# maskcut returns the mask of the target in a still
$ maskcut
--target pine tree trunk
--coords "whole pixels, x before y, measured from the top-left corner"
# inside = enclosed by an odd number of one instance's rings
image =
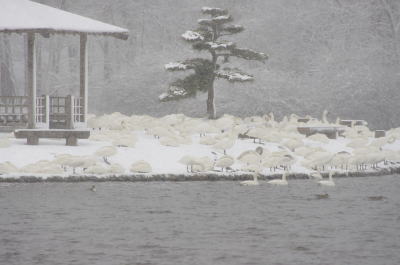
[[[208,118],[211,119],[216,119],[215,99],[214,82],[214,77],[209,87],[208,86],[208,91],[207,108]]]
[[[214,87],[215,75],[214,73],[208,88],[207,110],[207,111],[209,119],[216,119],[216,115],[215,98],[215,92]],[[214,71],[217,70],[217,56],[215,52],[211,52],[212,58],[213,67]]]

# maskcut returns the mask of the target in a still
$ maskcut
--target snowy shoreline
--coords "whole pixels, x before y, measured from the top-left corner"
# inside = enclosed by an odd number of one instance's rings
[[[176,174],[138,174],[104,175],[100,176],[96,175],[80,175],[56,176],[52,175],[46,176],[28,175],[0,175],[0,183],[49,183],[64,182],[68,183],[81,182],[176,182],[199,181],[240,181],[253,179],[253,174],[244,172],[236,172],[230,173],[215,172],[211,173],[198,173]],[[393,175],[396,174],[400,174],[400,166],[392,167],[382,168],[378,170],[357,171],[347,172],[337,172],[334,176],[334,178],[367,177],[375,176],[374,177]],[[304,173],[289,173],[286,177],[290,180],[312,180],[308,174]],[[259,180],[280,179],[282,174],[278,173],[271,174],[259,174]],[[324,178],[328,178],[328,172],[320,173]]]
[[[291,179],[320,178],[319,171],[326,176],[330,170],[335,172],[334,177],[388,175],[400,172],[400,128],[388,130],[384,137],[374,138],[374,132],[365,126],[340,127],[344,134],[330,140],[326,135],[319,133],[307,137],[299,132],[298,128],[305,125],[294,115],[281,121],[275,121],[272,114],[261,117],[257,116],[242,118],[226,115],[217,120],[191,118],[180,114],[170,115],[160,118],[145,116],[127,116],[117,113],[98,117],[92,116],[87,123],[91,131],[90,138],[80,140],[78,146],[65,146],[65,139],[40,139],[39,145],[27,145],[25,139],[16,139],[13,134],[0,133],[0,182],[51,182],[62,181],[67,182],[90,181],[185,181],[244,180],[251,179],[255,171],[259,173],[261,179],[280,178],[285,171]],[[337,123],[323,122],[315,119],[305,123],[316,128],[338,128]]]

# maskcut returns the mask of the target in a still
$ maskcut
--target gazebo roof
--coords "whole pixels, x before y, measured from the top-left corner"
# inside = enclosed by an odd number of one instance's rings
[[[26,0],[0,0],[0,33],[19,33],[32,32],[44,34],[54,33],[63,34],[78,34],[83,33],[95,35],[107,35],[116,37],[122,39],[128,39],[128,30],[92,19],[38,3]]]

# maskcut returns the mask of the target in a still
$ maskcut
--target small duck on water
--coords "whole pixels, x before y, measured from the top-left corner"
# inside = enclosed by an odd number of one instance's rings
[[[329,194],[327,193],[323,194],[316,194],[315,197],[317,199],[328,199],[329,198]]]
[[[89,191],[96,192],[96,188],[95,185],[91,185],[93,186],[89,189],[91,190]]]
[[[368,200],[373,201],[379,201],[384,200],[387,198],[384,196],[370,196],[369,195]]]

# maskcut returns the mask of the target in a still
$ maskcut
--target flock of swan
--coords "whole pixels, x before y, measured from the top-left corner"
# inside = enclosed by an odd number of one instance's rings
[[[317,182],[320,186],[333,187],[337,184],[333,181],[333,171],[329,171],[329,176],[327,180],[322,178],[323,177],[317,178],[318,182]],[[276,179],[270,180],[266,183],[273,185],[282,186],[286,186],[288,185],[287,176],[287,172],[284,172],[281,179]],[[253,174],[253,180],[248,180],[242,181],[241,180],[240,185],[245,186],[256,186],[260,185],[257,174]]]
[[[15,140],[12,135],[0,135],[0,174],[20,173],[45,174],[64,174],[68,172],[75,174],[127,174],[128,168],[131,173],[155,173],[154,168],[173,163],[176,168],[180,167],[189,173],[225,172],[224,174],[234,174],[242,172],[254,172],[255,179],[242,183],[242,185],[257,185],[258,181],[257,177],[258,173],[266,174],[283,172],[282,179],[272,180],[269,184],[287,185],[286,174],[290,171],[310,174],[310,178],[319,179],[322,185],[334,185],[332,179],[322,181],[320,172],[331,170],[346,172],[353,171],[376,170],[382,167],[397,166],[400,161],[400,128],[388,130],[385,137],[374,138],[374,133],[366,126],[343,127],[345,131],[337,140],[328,139],[324,134],[317,134],[307,137],[296,130],[300,126],[339,126],[338,120],[330,124],[325,115],[321,120],[310,117],[307,124],[299,122],[299,117],[293,114],[277,121],[272,113],[262,116],[256,116],[243,118],[227,115],[215,120],[188,117],[182,114],[173,114],[158,118],[142,115],[127,116],[118,113],[96,117],[92,115],[88,120],[88,125],[92,130],[89,141],[101,143],[100,147],[92,153],[80,155],[60,151],[50,152],[53,158],[40,159],[28,165],[17,166],[11,161],[5,161],[3,154],[12,152]],[[153,147],[144,147],[140,144],[145,138]],[[135,155],[135,159],[130,161],[122,152]],[[163,150],[164,157],[156,157]],[[150,152],[147,148],[153,148]]]

